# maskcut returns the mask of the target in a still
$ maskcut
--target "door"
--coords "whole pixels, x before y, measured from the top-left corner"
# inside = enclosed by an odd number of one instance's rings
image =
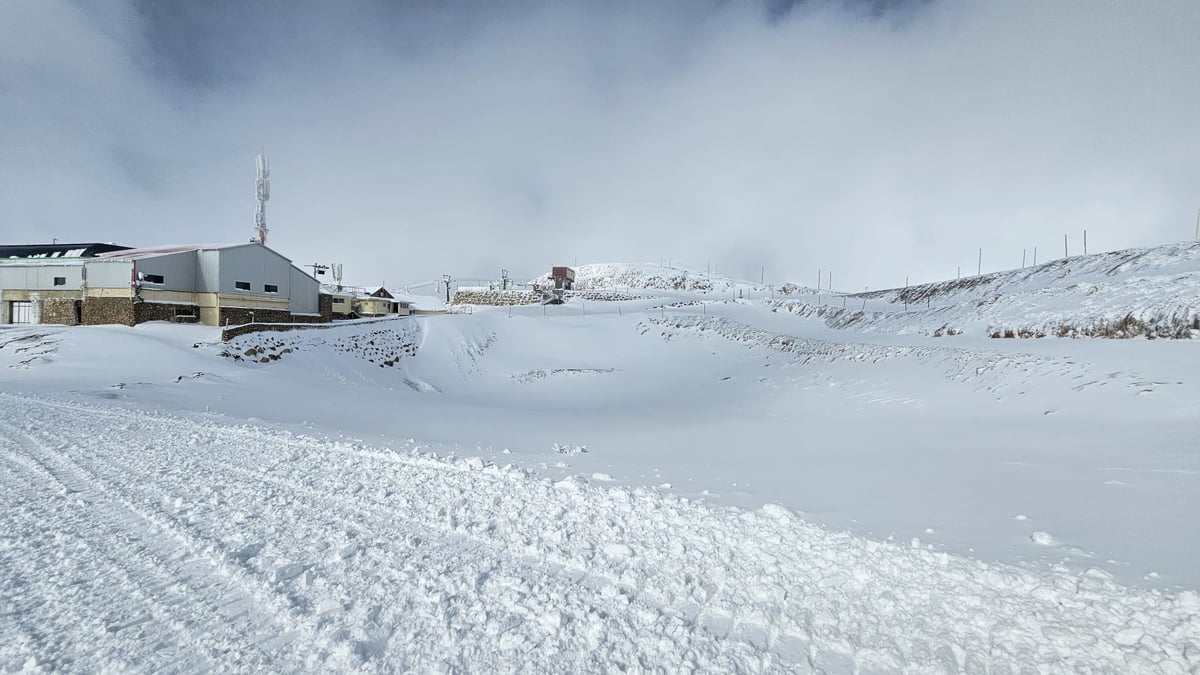
[[[31,323],[32,317],[32,303],[27,301],[12,301],[10,304],[10,323],[15,324],[27,324]]]

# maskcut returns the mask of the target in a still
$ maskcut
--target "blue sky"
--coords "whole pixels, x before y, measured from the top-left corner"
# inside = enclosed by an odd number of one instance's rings
[[[207,2],[12,0],[0,4],[0,240],[106,240],[138,245],[248,239],[253,218],[253,156],[264,148],[272,158],[271,244],[298,262],[341,262],[348,280],[365,285],[496,274],[501,267],[532,274],[557,262],[680,260],[754,278],[763,265],[773,281],[809,282],[819,268],[833,270],[846,289],[952,277],[958,265],[971,270],[982,246],[985,270],[1017,266],[1023,249],[1060,250],[1064,232],[1076,243],[1086,227],[1093,251],[1189,237],[1199,203],[1200,48],[1190,28],[1200,24],[1200,2],[1075,3],[955,1],[661,2]]]

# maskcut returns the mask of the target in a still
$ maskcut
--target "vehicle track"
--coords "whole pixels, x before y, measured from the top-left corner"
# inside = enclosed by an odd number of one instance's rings
[[[819,529],[774,506],[756,511],[714,507],[646,489],[596,488],[574,478],[555,483],[475,459],[452,461],[265,429],[0,394],[0,420],[0,439],[5,531],[18,533],[0,541],[1,596],[17,610],[0,618],[0,663],[20,668],[28,659],[71,670],[510,670],[598,671],[614,668],[720,671],[889,670],[932,672],[992,669],[1035,663],[1099,672],[1186,669],[1200,666],[1200,597],[1121,588],[1101,573],[1043,575]],[[80,588],[76,578],[108,580],[105,585]]]
[[[172,664],[201,655],[214,667],[224,664],[246,667],[305,663],[291,658],[296,653],[283,623],[235,576],[231,576],[203,547],[162,526],[166,524],[29,431],[0,420],[0,443],[5,449],[4,460],[25,473],[25,480],[6,481],[6,496],[19,491],[23,505],[37,508],[39,529],[70,539],[87,553],[76,557],[94,577],[90,580],[77,573],[71,583],[99,582],[88,586],[101,595],[85,605],[102,614],[106,630],[114,633],[146,623],[137,619],[143,611],[157,628],[166,627],[175,637],[173,650],[157,644],[152,652],[142,653],[125,644],[117,652],[131,666],[171,671]],[[59,585],[59,580],[28,568],[25,575],[43,587]],[[51,660],[75,660],[73,645],[64,644]],[[132,595],[138,605],[130,612],[125,594]],[[102,583],[108,576],[116,576],[119,585]],[[55,620],[70,619],[72,612],[62,612]],[[46,490],[48,484],[58,485],[58,489]]]

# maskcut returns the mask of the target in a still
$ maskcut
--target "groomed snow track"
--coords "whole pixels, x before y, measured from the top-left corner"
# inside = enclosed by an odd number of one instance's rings
[[[601,488],[575,480],[552,483],[522,471],[395,450],[94,405],[0,394],[0,670],[188,672],[205,670],[526,671],[694,670],[724,672],[1195,672],[1200,665],[1200,596],[1123,588],[1102,573],[1042,575],[819,529],[774,506],[755,511],[719,508],[648,490]]]

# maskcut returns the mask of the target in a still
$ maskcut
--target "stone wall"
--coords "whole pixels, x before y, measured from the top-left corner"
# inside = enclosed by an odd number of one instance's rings
[[[485,305],[489,306],[532,305],[542,304],[543,294],[530,290],[491,290],[484,288],[463,288],[457,290],[451,302],[452,305]],[[559,291],[564,299],[579,298],[590,301],[627,301],[640,299],[647,296],[607,290],[594,290],[592,291]]]
[[[520,305],[536,305],[541,303],[542,299],[541,294],[533,291],[519,290],[458,289],[455,293],[451,302],[452,305],[484,305],[497,306]]]
[[[238,336],[261,332],[284,332],[296,330],[308,330],[332,328],[347,325],[343,323],[318,323],[312,322],[307,324],[300,322],[294,323],[255,323],[228,327],[223,329],[221,333],[221,341],[228,341]],[[394,317],[374,320],[359,320],[354,323],[381,323],[399,319]]]
[[[82,307],[82,324],[87,325],[118,324],[134,326],[134,304],[132,298],[116,298],[92,297],[85,300]]]
[[[48,298],[43,301],[41,313],[41,322],[45,324],[58,324],[72,326],[79,324],[77,311],[79,300],[68,298]]]
[[[293,323],[293,316],[287,310],[258,308],[252,309],[237,307],[221,307],[219,315],[219,326],[236,325],[252,323]]]
[[[292,323],[330,323],[335,316],[332,309],[332,295],[322,294],[319,297],[319,315],[300,315],[292,314],[288,321]]]
[[[152,321],[184,322],[194,323],[199,321],[199,306],[145,302],[134,303],[134,319],[136,323]],[[183,310],[189,311],[193,316],[183,317],[177,316],[177,312]]]

